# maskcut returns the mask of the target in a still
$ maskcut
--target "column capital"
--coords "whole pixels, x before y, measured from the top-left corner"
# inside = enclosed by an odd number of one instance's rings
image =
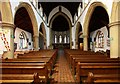
[[[11,23],[2,22],[1,24],[0,22],[0,26],[3,27],[9,27],[14,29],[15,27],[15,25]]]
[[[112,23],[108,24],[109,28],[112,28],[110,27],[120,25],[120,21],[116,21],[114,22],[110,22]]]

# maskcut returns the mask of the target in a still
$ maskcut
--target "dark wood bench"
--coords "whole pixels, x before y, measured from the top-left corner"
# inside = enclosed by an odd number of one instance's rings
[[[100,53],[96,52],[98,53],[94,52],[88,51],[74,50],[70,49],[72,50],[65,50],[65,55],[68,62],[70,63],[72,58],[75,57],[81,57],[79,56],[87,57],[91,56],[95,57],[96,56],[100,56],[102,58],[108,58],[110,56],[105,56],[104,54]]]
[[[120,73],[116,74],[94,74],[91,72],[89,72],[87,79],[82,82],[84,84],[120,84]]]
[[[69,62],[70,66],[72,62],[74,59],[105,59],[109,57],[102,55],[71,55],[69,58]]]
[[[42,80],[46,83],[47,83],[50,76],[50,72],[52,71],[52,68],[56,59],[57,51],[58,50],[43,50],[39,51],[31,51],[33,52],[23,54],[19,54],[17,59],[2,59],[0,60],[1,62],[2,67],[1,65],[0,68],[2,71],[3,76],[5,74],[21,74],[25,75],[29,74],[38,73],[38,75],[40,79],[41,80]],[[15,80],[14,81],[15,83]]]
[[[54,66],[57,54],[57,51],[59,50],[39,50],[41,51],[36,51],[22,55],[18,55],[17,58],[20,59],[43,59],[41,60],[46,59],[48,58],[49,60],[50,58],[49,63],[52,63],[50,65],[53,67]]]
[[[39,59],[41,61],[45,61],[46,63],[46,61],[51,64],[48,65],[51,65],[51,69],[53,67],[55,62],[56,58],[55,56],[49,56],[45,55],[47,56],[18,56],[17,60],[18,59],[23,60],[27,59],[25,60],[30,60],[28,59],[32,60],[30,59],[35,60],[33,59],[38,60]],[[47,59],[49,60],[46,60]]]
[[[75,73],[76,67],[78,62],[83,63],[119,63],[120,61],[120,59],[118,58],[107,58],[103,59],[105,58],[101,59],[99,57],[97,58],[75,58],[72,60],[71,67],[73,75],[75,75]]]
[[[50,58],[45,58],[41,59],[6,59],[8,60],[2,59],[2,63],[31,63],[29,64],[34,63],[46,63],[46,66],[50,73],[52,72],[52,68],[54,64],[52,64],[52,59]]]
[[[1,71],[2,69],[2,74],[29,74],[38,73],[39,78],[45,82],[47,82],[49,78],[48,75],[48,71],[44,64],[43,65],[39,66],[41,65],[4,65],[0,66]]]
[[[1,80],[0,78],[0,83],[5,84],[27,84],[25,83],[30,84],[36,84],[40,83],[38,84],[43,83],[41,79],[40,81],[38,74],[36,73],[32,74],[0,74]]]
[[[77,82],[81,82],[84,78],[86,78],[88,73],[91,72],[97,74],[118,74],[118,73],[120,70],[120,63],[82,63],[78,62],[76,70],[76,80]]]

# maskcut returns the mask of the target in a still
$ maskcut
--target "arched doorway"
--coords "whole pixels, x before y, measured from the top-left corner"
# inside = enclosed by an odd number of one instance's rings
[[[63,13],[59,13],[61,12],[58,13],[55,15],[54,16],[51,20],[51,26],[52,30],[51,28],[51,33],[52,37],[51,35],[52,39],[51,37],[53,47],[56,48],[70,48],[71,46],[71,24],[70,19],[67,17],[68,16]]]
[[[19,5],[15,14],[14,23],[16,26],[16,27],[21,29],[25,31],[26,31],[28,37],[27,38],[27,42],[29,47],[27,48],[32,49],[38,50],[39,46],[38,48],[38,38],[39,40],[38,27],[37,22],[33,11],[30,5],[26,3],[22,2],[24,3],[22,3]],[[17,38],[16,36],[15,38]],[[19,46],[19,43],[18,44]]]
[[[84,24],[84,50],[91,50],[90,46],[93,44],[96,45],[94,43],[95,39],[93,39],[89,36],[91,36],[91,33],[95,32],[97,30],[101,29],[102,27],[106,27],[108,30],[109,33],[108,23],[109,25],[109,18],[108,14],[106,10],[106,8],[102,3],[98,2],[94,2],[93,5],[92,3],[88,10],[88,14],[87,12]],[[87,18],[90,17],[89,19]]]
[[[76,28],[75,39],[76,45],[75,43],[76,49],[81,49],[82,51],[83,47],[83,39],[82,34],[83,36],[82,27],[80,23],[79,21],[76,26]]]
[[[46,49],[47,45],[46,47],[46,34],[45,27],[43,23],[43,21],[40,26],[39,33],[39,48],[42,49]]]

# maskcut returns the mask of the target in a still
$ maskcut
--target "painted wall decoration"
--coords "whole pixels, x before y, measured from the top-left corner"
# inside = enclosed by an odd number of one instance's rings
[[[9,35],[10,37],[10,32],[11,31],[7,30],[0,28],[0,51],[10,51],[10,40]]]

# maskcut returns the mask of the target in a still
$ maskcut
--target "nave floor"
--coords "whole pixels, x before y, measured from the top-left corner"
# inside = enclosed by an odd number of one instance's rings
[[[54,71],[52,75],[52,77],[56,83],[61,84],[61,83],[64,84],[62,83],[70,84],[74,84],[75,82],[71,72],[70,69],[69,65],[64,55],[64,51],[61,49],[59,50],[58,51],[58,58],[57,58],[55,66]]]

